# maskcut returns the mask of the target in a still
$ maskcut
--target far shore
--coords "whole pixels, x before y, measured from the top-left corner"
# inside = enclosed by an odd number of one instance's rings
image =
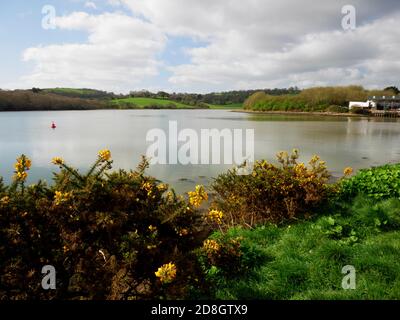
[[[232,112],[236,112],[254,114],[267,114],[288,115],[306,115],[327,116],[348,117],[369,117],[368,115],[364,115],[348,113],[342,113],[324,112],[320,112],[298,111],[261,111],[249,110],[241,109],[237,109],[235,110],[231,110]]]

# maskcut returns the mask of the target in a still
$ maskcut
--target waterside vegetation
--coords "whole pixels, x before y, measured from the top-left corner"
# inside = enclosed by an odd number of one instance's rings
[[[217,177],[209,189],[201,186],[183,196],[176,194],[169,186],[146,174],[148,163],[145,157],[134,171],[112,171],[112,156],[110,150],[101,150],[89,171],[81,174],[58,156],[51,161],[60,169],[54,175],[54,183],[51,187],[41,181],[29,186],[25,183],[33,162],[24,154],[16,160],[13,184],[5,185],[0,181],[0,300],[31,299],[115,299],[119,300],[160,298],[223,299],[400,299],[400,267],[398,260],[400,249],[400,203],[398,189],[399,164],[364,170],[354,175],[352,168],[345,168],[343,178],[335,183],[329,183],[329,172],[324,161],[314,155],[307,164],[298,161],[299,151],[278,153],[278,165],[259,160],[250,175],[242,176],[234,169]],[[56,290],[43,290],[41,269],[45,265],[53,265],[57,271]],[[357,272],[356,288],[348,291],[342,288],[342,267],[352,264]]]

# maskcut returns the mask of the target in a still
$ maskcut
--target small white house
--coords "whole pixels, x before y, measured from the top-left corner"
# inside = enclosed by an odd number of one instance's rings
[[[349,103],[349,107],[350,111],[353,107],[366,108],[376,108],[376,102],[375,102],[371,100],[367,100],[366,102],[354,101],[350,101]]]

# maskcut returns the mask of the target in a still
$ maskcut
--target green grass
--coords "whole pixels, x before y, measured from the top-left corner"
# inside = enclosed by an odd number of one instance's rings
[[[190,106],[171,100],[167,99],[145,98],[137,98],[133,97],[135,98],[131,98],[117,99],[112,101],[112,104],[120,105],[129,104],[135,105],[139,108],[143,108],[147,106],[156,105],[166,106],[170,104],[176,105],[178,109],[193,108],[197,107]],[[208,104],[210,107],[210,109],[224,109],[228,110],[235,109],[242,109],[242,103],[236,103],[238,104],[218,105]]]
[[[233,103],[235,104],[219,105],[209,104],[211,110],[212,109],[225,109],[230,110],[239,109],[243,109],[243,104],[241,103]]]
[[[135,105],[140,108],[142,108],[153,105],[157,105],[166,106],[172,104],[176,105],[177,107],[182,109],[185,108],[194,108],[181,103],[166,99],[144,98],[137,98],[135,97],[133,98],[116,99],[112,101],[112,104],[120,105],[129,104]]]
[[[256,266],[238,277],[228,279],[218,275],[211,279],[213,298],[222,299],[400,299],[400,265],[399,261],[400,249],[400,203],[396,198],[376,203],[362,197],[334,214],[323,216],[313,221],[300,222],[290,226],[279,227],[272,225],[260,227],[254,230],[234,229],[229,230],[227,235],[215,234],[213,238],[224,237],[243,237],[244,256],[249,252],[261,252],[262,258],[257,257]],[[344,276],[341,271],[344,265],[353,265],[356,270],[356,290],[344,290],[341,285]]]

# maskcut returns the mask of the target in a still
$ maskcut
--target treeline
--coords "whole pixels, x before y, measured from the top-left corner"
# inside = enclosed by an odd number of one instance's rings
[[[262,91],[257,92],[250,96],[244,103],[244,108],[249,110],[264,111],[320,111],[343,112],[348,112],[348,103],[351,101],[366,101],[369,96],[380,95],[393,95],[394,91],[389,88],[386,90],[367,90],[360,86],[347,86],[345,87],[318,87],[306,89],[297,94],[293,95],[285,94],[287,95],[274,96]]]
[[[97,99],[87,99],[68,97],[55,94],[32,90],[26,90],[4,91],[0,90],[0,111],[28,111],[51,110],[89,110],[107,108],[107,103]]]
[[[45,89],[33,88],[32,91],[36,93],[41,92],[46,93],[50,93],[63,96],[75,98],[88,99],[110,99],[114,98],[118,96],[113,93],[99,90],[91,89],[84,89],[62,88],[57,88]]]
[[[271,89],[255,90],[243,90],[212,93],[203,94],[189,93],[169,93],[162,91],[155,93],[147,91],[134,91],[130,92],[129,97],[155,98],[158,99],[167,99],[191,106],[201,106],[201,104],[224,105],[242,103],[253,94],[260,91],[272,96],[297,94],[301,91],[297,87]]]

